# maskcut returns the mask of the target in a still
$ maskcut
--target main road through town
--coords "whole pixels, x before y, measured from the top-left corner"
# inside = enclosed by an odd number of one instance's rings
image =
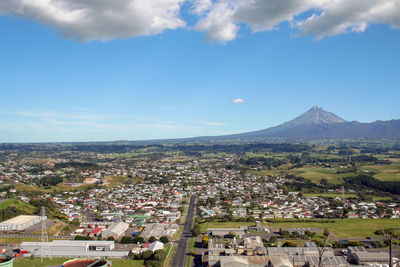
[[[187,255],[188,251],[188,247],[190,240],[192,236],[193,226],[195,211],[195,202],[196,198],[193,194],[190,199],[190,201],[187,214],[186,219],[184,223],[182,233],[179,242],[172,260],[170,266],[173,267],[185,267],[187,263],[186,260]]]

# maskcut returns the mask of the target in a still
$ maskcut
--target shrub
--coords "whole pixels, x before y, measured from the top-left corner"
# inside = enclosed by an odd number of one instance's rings
[[[164,243],[165,244],[169,243],[169,240],[167,236],[161,236],[160,238],[160,242]]]
[[[291,241],[287,241],[281,246],[284,247],[297,247],[297,244],[295,242]]]
[[[123,244],[129,244],[133,243],[134,240],[133,237],[129,236],[124,236],[122,237],[120,242]]]

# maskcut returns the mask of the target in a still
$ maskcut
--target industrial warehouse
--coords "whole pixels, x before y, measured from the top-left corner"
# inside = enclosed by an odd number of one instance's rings
[[[0,231],[21,231],[26,229],[29,227],[42,221],[42,217],[46,219],[46,217],[30,215],[21,215],[5,221],[4,221],[0,223]]]
[[[79,241],[59,240],[55,240],[51,242],[22,242],[21,246],[21,250],[27,251],[27,252],[35,257],[41,256],[48,257],[98,257],[119,258],[123,258],[128,257],[129,251],[114,251],[115,241]]]

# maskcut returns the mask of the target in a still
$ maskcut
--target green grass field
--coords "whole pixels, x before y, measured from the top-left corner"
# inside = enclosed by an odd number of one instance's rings
[[[374,177],[382,181],[400,181],[400,172],[396,173],[389,173],[381,172],[383,173],[379,173],[375,175],[374,176]]]
[[[400,164],[391,164],[387,165],[381,164],[378,164],[374,165],[364,165],[360,166],[360,170],[376,172],[379,172],[373,176],[379,180],[386,181],[400,181]]]
[[[18,191],[28,191],[30,192],[35,191],[39,191],[39,188],[37,186],[22,184],[24,183],[16,183],[15,185],[15,189]]]
[[[280,174],[280,170],[278,169],[272,169],[274,170],[269,170],[257,171],[251,170],[247,172],[249,173],[262,176],[278,176]]]
[[[121,158],[119,159],[129,158],[139,155],[139,153],[131,152],[126,152],[128,153],[112,154],[111,154],[105,157],[110,159]]]
[[[339,184],[343,182],[343,178],[355,175],[357,175],[351,172],[347,173],[342,173],[338,174],[336,173],[338,169],[333,168],[329,169],[313,167],[309,167],[299,168],[288,171],[288,174],[300,176],[313,182],[318,184],[322,179],[326,179],[329,183],[334,184]],[[379,164],[374,165],[364,165],[360,166],[358,174],[361,174],[363,171],[378,172],[373,176],[377,179],[384,181],[400,181],[400,164],[391,164],[387,165]],[[265,171],[265,174],[269,174],[271,172]],[[260,174],[263,172],[259,172]]]
[[[4,209],[8,207],[13,206],[20,210],[24,213],[29,215],[33,213],[35,209],[33,206],[26,202],[14,199],[8,199],[0,203],[0,210]]]
[[[337,197],[341,197],[341,194],[339,193],[335,193],[331,192],[333,193],[304,193],[302,194],[306,197],[316,197],[320,196],[325,197],[330,197],[334,198]],[[346,192],[345,197],[351,198],[355,198],[358,197],[357,194],[349,193],[351,194],[347,193]]]
[[[21,259],[14,261],[14,267],[38,267],[54,265],[60,265],[64,263],[66,261],[70,260],[70,258],[55,258],[51,259],[47,258],[43,259],[43,261],[42,263],[40,258],[33,258],[35,259],[27,258],[21,258]]]
[[[316,197],[320,196],[325,197],[330,197],[334,198],[337,197],[341,197],[341,195],[340,193],[336,193],[333,192],[329,193],[304,193],[302,194],[306,197]],[[393,199],[391,197],[379,196],[371,196],[373,200],[374,201],[381,201]],[[358,197],[357,194],[351,193],[346,193],[345,196],[345,198],[356,198]],[[367,196],[369,196],[368,194]]]
[[[326,228],[334,235],[339,238],[365,238],[368,236],[374,236],[375,231],[381,228],[385,229],[390,228],[396,228],[400,227],[400,219],[345,219],[343,220],[336,220],[335,223],[327,223],[305,222],[277,222],[269,223],[270,226],[274,228],[291,227],[299,227],[322,228]]]
[[[144,260],[140,260],[124,259],[109,259],[112,263],[112,267],[128,267],[126,266],[133,267],[140,267],[144,266]]]
[[[343,182],[343,181],[342,177],[347,176],[349,175],[347,174],[336,174],[336,170],[335,169],[331,169],[317,168],[314,167],[310,168],[302,168],[294,169],[288,172],[289,174],[293,175],[300,176],[311,181],[315,183],[320,183],[321,179],[326,179],[329,183],[334,184],[339,184]]]
[[[11,205],[12,205],[17,201],[14,199],[7,199],[0,203],[0,210],[4,209]]]

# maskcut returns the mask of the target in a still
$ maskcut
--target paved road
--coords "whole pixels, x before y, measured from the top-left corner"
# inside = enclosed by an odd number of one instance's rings
[[[182,267],[186,266],[186,255],[188,252],[188,247],[190,240],[192,236],[193,226],[195,211],[195,201],[196,197],[195,196],[191,196],[188,211],[185,222],[184,221],[183,229],[180,240],[179,241],[178,246],[176,249],[170,265],[172,267]]]
[[[34,233],[35,231],[37,235],[41,233],[42,222],[40,222],[38,223],[33,225],[26,229],[23,234],[25,235],[29,235],[36,234]],[[46,224],[47,230],[58,222],[55,220],[46,220]]]

